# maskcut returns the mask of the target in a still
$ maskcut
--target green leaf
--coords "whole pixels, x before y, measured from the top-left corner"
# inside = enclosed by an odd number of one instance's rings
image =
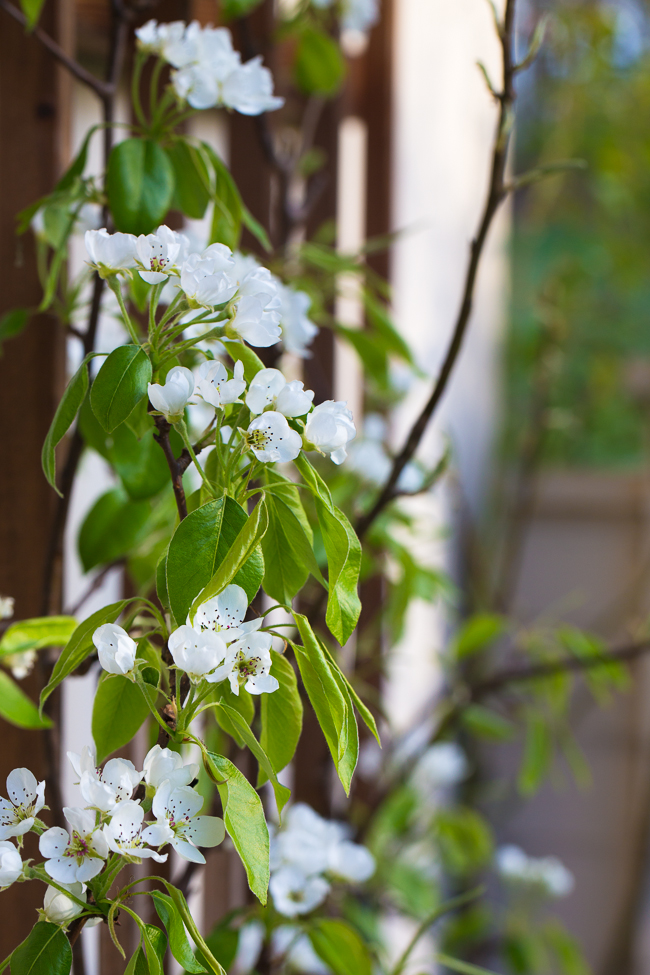
[[[109,434],[124,421],[147,392],[147,387],[152,377],[152,368],[149,358],[140,346],[130,344],[118,347],[111,352],[102,366],[93,384],[90,395],[90,403],[97,420]]]
[[[207,154],[212,164],[215,175],[215,187],[213,199],[214,205],[210,238],[210,243],[220,242],[225,244],[234,250],[238,247],[241,231],[243,205],[239,191],[227,167],[214,150],[207,143],[203,142],[202,147]]]
[[[20,0],[20,6],[27,19],[27,29],[32,30],[36,25],[43,7],[45,0]]]
[[[196,597],[209,583],[226,557],[229,550],[247,521],[247,515],[243,508],[230,497],[223,497],[204,505],[189,514],[178,526],[170,543],[166,566],[167,586],[172,613],[179,623],[184,622]],[[259,588],[264,572],[262,555],[255,551],[231,580],[243,588],[251,602]]]
[[[313,535],[296,486],[285,479],[277,479],[274,471],[266,475],[273,479],[269,484],[269,491],[266,496],[269,524],[261,544],[265,566],[263,586],[265,592],[280,603],[288,605],[296,594],[302,589],[310,572],[324,584],[312,546]]]
[[[22,620],[9,626],[0,640],[0,659],[6,655],[20,653],[30,650],[36,650],[46,647],[64,646],[68,641],[77,627],[77,622],[73,616],[52,616]]]
[[[194,219],[201,219],[204,215],[211,197],[210,175],[200,150],[180,137],[165,149],[173,167],[175,183],[173,205],[175,209],[179,209],[187,216]]]
[[[518,778],[518,789],[524,795],[533,795],[539,787],[550,766],[553,757],[552,740],[547,721],[542,713],[530,709],[526,716],[526,728],[524,750],[524,754]]]
[[[294,65],[294,79],[297,86],[304,94],[331,97],[339,91],[345,75],[345,64],[339,45],[326,33],[313,27],[306,27],[301,31],[296,50]]]
[[[174,187],[174,171],[172,163],[165,151],[159,144],[149,139],[130,138],[119,143],[111,150],[106,177],[106,190],[116,230],[137,235],[150,233],[162,222],[171,204]]]
[[[163,451],[154,439],[153,430],[148,430],[139,440],[125,422],[113,431],[109,458],[130,498],[135,501],[145,500],[158,494],[170,481],[169,469]]]
[[[151,512],[151,506],[147,501],[132,502],[121,488],[115,488],[108,491],[97,500],[86,516],[79,531],[78,542],[78,550],[84,571],[87,572],[95,566],[109,564],[127,555],[141,538]]]
[[[4,671],[0,671],[0,717],[15,726],[26,729],[40,729],[52,727],[53,723],[47,716],[41,716],[38,707]]]
[[[50,485],[62,496],[56,485],[56,473],[55,448],[65,435],[72,424],[85,398],[89,386],[88,369],[88,361],[91,356],[87,356],[68,384],[56,411],[43,445],[41,457],[42,468]]]
[[[110,754],[129,742],[136,734],[151,711],[139,686],[125,676],[106,674],[100,680],[94,700],[92,719],[92,732],[97,751],[97,759],[100,763]],[[151,701],[155,705],[156,693],[152,688]]]
[[[158,880],[165,886],[184,924],[197,947],[196,951],[199,961],[208,966],[208,970],[216,975],[226,975],[225,971],[214,956],[198,929],[184,897],[180,891],[162,877]]]
[[[272,664],[270,672],[279,682],[279,688],[271,694],[260,694],[260,707],[261,725],[260,744],[268,756],[275,771],[279,772],[287,766],[293,758],[301,734],[303,718],[303,707],[298,688],[294,669],[289,661],[282,655],[272,652]],[[261,768],[258,780],[258,787],[266,781]]]
[[[40,921],[34,926],[26,939],[16,948],[11,956],[11,975],[69,975],[72,964],[72,950],[68,939],[60,926],[52,923]]]
[[[266,231],[259,221],[256,220],[246,206],[242,203],[242,211],[241,218],[244,225],[257,240],[268,254],[273,252],[273,247]]]
[[[502,634],[508,622],[500,615],[486,613],[474,615],[463,624],[452,643],[451,650],[452,657],[459,660],[484,649],[490,645]]]
[[[174,957],[184,969],[186,973],[197,974],[207,971],[195,958],[189,943],[183,922],[171,897],[158,891],[153,891],[151,894],[157,914],[164,925],[168,935],[170,948]]]
[[[461,714],[461,721],[469,732],[488,739],[504,741],[512,738],[515,732],[514,724],[493,710],[480,705],[473,704],[466,707]]]
[[[222,0],[221,7],[221,15],[226,23],[234,19],[246,16],[259,6],[262,0]]]
[[[237,710],[221,703],[214,706],[216,711],[225,711],[229,719],[238,731],[242,739],[257,760],[260,766],[272,784],[280,816],[291,794],[290,790],[278,782],[276,773],[266,753],[255,737],[246,721]]]
[[[164,932],[157,926],[150,924],[144,924],[141,929],[143,937],[149,975],[163,975],[164,967],[164,961],[167,948],[167,939]]]
[[[157,563],[155,580],[156,582],[156,593],[163,609],[170,611],[169,595],[167,589],[166,566],[168,550],[166,549]]]
[[[24,331],[32,314],[29,309],[13,309],[0,317],[0,356],[2,353],[2,346],[5,341],[16,336]]]
[[[56,190],[60,192],[71,189],[78,178],[82,176],[86,166],[88,155],[90,141],[95,132],[102,127],[100,124],[92,125],[88,131],[77,155],[56,185]]]
[[[338,774],[347,796],[349,795],[352,778],[357,765],[359,753],[359,741],[358,730],[352,701],[349,691],[347,682],[339,668],[330,666],[332,674],[346,703],[345,719],[346,723],[345,749],[336,764]]]
[[[96,612],[78,625],[62,652],[53,669],[50,680],[41,693],[40,704],[41,709],[49,696],[62,680],[79,667],[87,657],[95,650],[92,640],[93,633],[101,625],[108,622],[112,623],[116,621],[127,605],[135,600],[122,600],[106,606]]]
[[[222,802],[224,823],[245,867],[250,888],[262,904],[266,904],[269,878],[269,835],[263,808],[259,795],[239,770],[225,757],[207,751],[204,755],[206,769],[217,785]]]
[[[442,953],[437,953],[436,958],[442,965],[461,975],[499,975],[493,971],[465,962]]]
[[[369,709],[361,699],[348,679],[338,666],[333,656],[325,644],[321,642],[321,646],[330,664],[331,668],[339,673],[345,683],[349,695],[364,723],[368,729],[373,735],[381,748],[381,743],[375,719]]]
[[[437,811],[435,817],[436,838],[442,860],[449,872],[455,875],[471,874],[484,867],[493,854],[493,838],[486,820],[477,812],[470,808],[456,806],[448,808],[442,808]]]
[[[262,496],[251,514],[241,528],[218,567],[215,573],[201,593],[195,599],[190,610],[190,617],[192,621],[200,604],[218,594],[235,578],[239,571],[244,569],[248,561],[256,552],[257,547],[266,530],[268,523],[268,517],[264,496]],[[226,518],[229,511],[226,506]]]
[[[264,364],[254,351],[250,347],[239,341],[227,341],[226,347],[229,354],[234,361],[242,361],[244,368],[244,377],[246,382],[250,383],[260,370],[265,368]]]
[[[239,932],[229,927],[228,918],[216,924],[206,938],[206,942],[212,953],[219,961],[224,968],[228,971],[233,963],[237,951],[239,940]]]
[[[372,975],[372,959],[368,949],[357,932],[344,920],[327,918],[315,920],[308,929],[308,934],[313,947],[317,954],[336,975]]]

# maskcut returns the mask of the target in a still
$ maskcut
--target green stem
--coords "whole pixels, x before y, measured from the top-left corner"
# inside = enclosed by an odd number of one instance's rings
[[[101,878],[102,882],[97,888],[96,895],[97,899],[101,899],[105,898],[116,877],[125,864],[125,860],[120,854],[114,853],[108,863],[106,870]]]
[[[151,701],[147,688],[151,686],[146,684],[138,671],[134,671],[134,675],[135,681],[142,693],[149,709],[159,725],[164,729],[165,733],[171,737],[173,737],[173,733],[169,727],[159,715],[157,710]]]
[[[427,918],[420,925],[389,975],[401,975],[404,968],[413,950],[418,942],[433,924],[441,917],[475,899],[483,893],[485,889],[481,886],[446,902],[441,905]],[[473,968],[474,973],[485,973],[484,969]],[[438,958],[441,962],[444,956],[439,955]],[[469,973],[472,966],[467,969]],[[445,960],[442,964],[448,964]]]
[[[161,71],[165,63],[162,58],[158,58],[152,72],[150,83],[149,101],[150,117],[153,123],[156,111],[156,104],[158,100],[158,90]]]
[[[150,341],[152,341],[157,332],[156,321],[156,312],[160,295],[164,282],[163,283],[154,285],[151,291],[149,305],[149,333]]]
[[[134,325],[128,314],[124,301],[119,282],[116,275],[112,275],[106,280],[109,286],[116,296],[118,301],[125,325],[134,344],[140,345],[141,343]]]
[[[140,97],[140,85],[142,69],[147,56],[140,51],[137,51],[132,77],[131,92],[132,102],[136,117],[139,122],[145,129],[147,125]]]
[[[191,459],[200,475],[204,486],[212,498],[214,490],[197,458],[191,443],[185,422],[182,418],[176,425],[176,426],[183,440],[184,444],[190,455]]]

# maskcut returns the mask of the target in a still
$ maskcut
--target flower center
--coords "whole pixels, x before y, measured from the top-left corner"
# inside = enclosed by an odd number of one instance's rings
[[[258,429],[246,433],[248,445],[258,449],[263,447],[273,439],[268,430]]]
[[[258,670],[262,665],[262,661],[260,657],[245,657],[243,651],[239,651],[236,661],[236,669],[238,673],[240,682],[244,682],[249,678],[258,675]]]

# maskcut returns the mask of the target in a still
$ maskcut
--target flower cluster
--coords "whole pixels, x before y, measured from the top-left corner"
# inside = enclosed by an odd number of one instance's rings
[[[272,834],[271,849],[271,878],[269,888],[276,910],[289,917],[308,913],[324,901],[330,890],[332,881],[337,879],[353,883],[364,882],[375,872],[375,862],[373,856],[365,847],[350,841],[348,829],[345,825],[324,819],[306,804],[298,803],[290,807],[284,816],[282,829]]]
[[[37,654],[34,649],[31,649],[10,654],[5,654],[2,659],[3,666],[9,668],[16,679],[20,680],[27,676],[32,670],[37,658]],[[14,613],[14,605],[15,601],[13,597],[0,595],[0,620],[10,619]]]
[[[239,52],[233,50],[231,32],[226,28],[202,27],[196,20],[187,25],[181,21],[163,24],[151,20],[135,32],[141,50],[155,55],[173,66],[172,83],[177,96],[199,110],[217,107],[226,107],[247,115],[255,115],[280,108],[285,100],[273,95],[273,81],[270,71],[261,65],[262,57],[256,57],[242,65]]]
[[[538,858],[529,856],[520,848],[514,845],[505,845],[498,849],[495,856],[496,869],[500,876],[506,881],[516,885],[524,885],[541,889],[547,896],[559,898],[568,895],[574,887],[574,877],[556,856],[550,856]]]
[[[204,798],[190,785],[198,776],[198,765],[184,764],[181,755],[156,745],[147,754],[141,772],[129,760],[114,758],[98,769],[94,750],[86,746],[80,755],[67,753],[77,777],[86,807],[63,807],[69,830],[58,826],[47,829],[37,816],[44,807],[44,782],[39,783],[27,768],[12,770],[7,779],[8,799],[0,798],[0,887],[7,887],[23,875],[23,865],[19,850],[10,840],[17,837],[20,847],[23,835],[33,830],[40,833],[39,846],[46,873],[80,900],[85,900],[85,884],[101,873],[112,852],[134,864],[148,857],[163,863],[168,857],[159,851],[168,844],[183,858],[203,864],[206,860],[198,848],[217,846],[224,838],[224,822],[216,817],[200,815]],[[45,897],[44,915],[57,923],[66,923],[83,909],[74,900],[49,887]],[[144,779],[144,797],[150,800],[154,820],[146,821],[141,799],[132,797]]]

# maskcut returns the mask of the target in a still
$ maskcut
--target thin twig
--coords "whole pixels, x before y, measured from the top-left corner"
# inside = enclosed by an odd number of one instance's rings
[[[499,32],[503,62],[503,90],[498,94],[499,114],[492,154],[491,174],[487,198],[477,233],[471,243],[469,259],[460,306],[451,341],[433,390],[424,408],[413,425],[402,449],[395,458],[388,480],[371,509],[357,521],[356,532],[362,538],[379,515],[395,496],[395,489],[401,473],[416,451],[424,433],[446,389],[460,352],[470,319],[478,270],[485,243],[494,217],[507,194],[505,175],[512,120],[512,108],[515,98],[514,84],[513,43],[515,0],[507,0],[503,24]]]
[[[179,458],[175,458],[170,441],[171,424],[162,416],[155,416],[155,424],[158,432],[153,435],[161,447],[164,453],[169,469],[179,517],[181,521],[186,518],[188,513],[185,493],[182,480],[183,474],[189,465],[191,459],[188,451],[185,448]]]

